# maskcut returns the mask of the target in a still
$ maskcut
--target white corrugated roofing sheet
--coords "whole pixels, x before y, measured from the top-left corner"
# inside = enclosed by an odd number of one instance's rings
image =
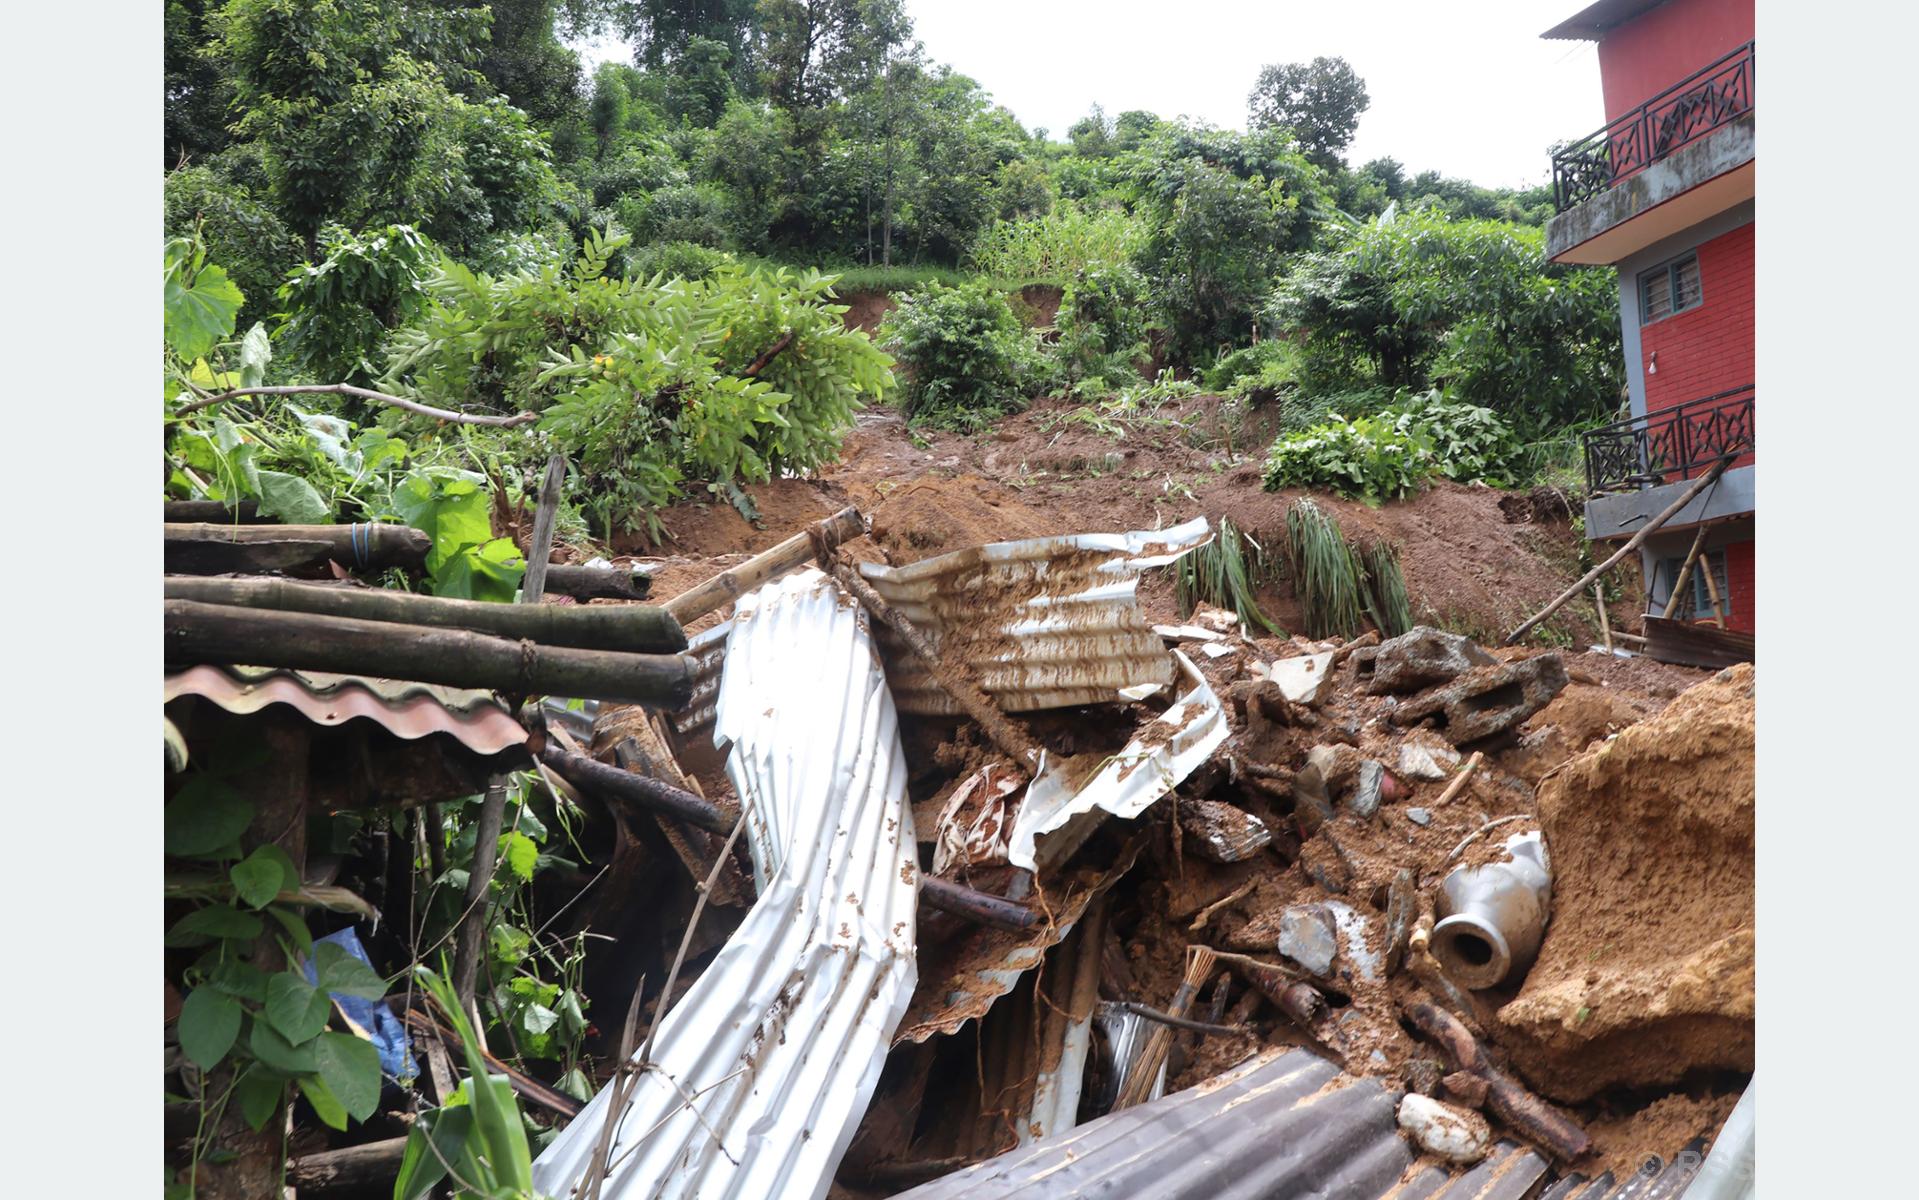
[[[890,1040],[915,986],[916,849],[896,714],[863,613],[824,575],[810,569],[767,586],[740,600],[717,699],[716,742],[732,742],[727,769],[743,805],[760,899],[713,962],[661,1023],[652,1059],[619,1119],[605,1200],[665,1197],[822,1197],[873,1092]],[[544,1194],[569,1198],[589,1163],[608,1113],[606,1088],[535,1162],[535,1184]]]
[[[1016,814],[1010,839],[1009,862],[1029,870],[1036,869],[1035,853],[1037,837],[1060,830],[1076,816],[1098,808],[1121,818],[1134,818],[1203,764],[1231,732],[1218,696],[1184,653],[1173,652],[1181,685],[1185,689],[1167,710],[1145,725],[1125,747],[1104,761],[1092,776],[1076,783],[1079,772],[1067,769],[1042,754],[1039,770]]]
[[[1136,602],[1139,576],[1146,569],[1168,565],[1213,537],[1205,517],[1166,530],[1048,537],[972,547],[902,567],[863,562],[859,568],[881,597],[933,640],[944,659],[965,664],[1004,711],[1020,712],[1121,700],[1123,691],[1135,698],[1173,682],[1172,664]],[[956,715],[960,710],[914,655],[896,646],[890,631],[883,631],[893,692],[901,712]]]

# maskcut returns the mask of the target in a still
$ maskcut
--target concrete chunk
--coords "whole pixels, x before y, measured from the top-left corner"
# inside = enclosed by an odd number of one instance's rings
[[[1411,692],[1451,680],[1474,668],[1492,664],[1496,661],[1468,637],[1427,626],[1419,626],[1400,636],[1383,642],[1378,646],[1354,651],[1355,678],[1374,694]]]
[[[1554,652],[1520,661],[1477,668],[1441,687],[1433,688],[1398,705],[1390,716],[1394,723],[1406,727],[1431,718],[1446,737],[1462,748],[1511,729],[1547,705],[1567,685],[1568,679],[1561,655]]]

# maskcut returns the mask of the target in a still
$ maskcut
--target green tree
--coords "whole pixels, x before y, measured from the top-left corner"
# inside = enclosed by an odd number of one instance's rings
[[[703,36],[690,38],[674,61],[666,78],[666,111],[672,116],[699,127],[714,126],[736,93],[731,66],[737,54],[726,42]]]
[[[189,166],[167,173],[163,197],[165,233],[171,238],[198,235],[210,260],[220,263],[247,299],[238,319],[241,328],[271,315],[274,291],[285,276],[301,262],[303,248],[270,206],[261,202],[243,185],[236,184],[205,166]]]
[[[232,96],[232,86],[222,69],[217,55],[207,53],[211,38],[207,0],[168,0],[164,12],[164,141],[165,167],[177,167],[184,161],[199,160],[224,148],[232,140],[226,127],[226,112]]]
[[[1263,68],[1248,98],[1248,118],[1251,129],[1289,128],[1312,161],[1329,168],[1339,161],[1354,135],[1360,116],[1371,103],[1363,81],[1343,58],[1321,56],[1308,63],[1274,64]]]
[[[912,23],[901,0],[758,0],[760,79],[771,102],[784,109],[821,108],[832,100],[861,91],[879,77],[896,51],[912,39]]]
[[[695,40],[703,39],[726,47],[729,72],[735,87],[744,91],[754,83],[753,45],[757,28],[757,0],[641,0],[619,6],[625,34],[636,44],[638,59],[651,70],[671,69],[689,52]]]

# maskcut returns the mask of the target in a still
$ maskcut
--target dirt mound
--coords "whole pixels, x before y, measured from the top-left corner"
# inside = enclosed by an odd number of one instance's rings
[[[889,491],[877,507],[871,510],[871,535],[897,566],[983,543],[1049,536],[1072,531],[1025,505],[1017,493],[997,483],[973,474],[949,479],[929,478]]]
[[[870,335],[875,333],[882,319],[895,306],[890,291],[852,290],[839,293],[839,301],[847,306],[848,311],[841,316],[846,327],[866,331]]]
[[[1537,808],[1554,864],[1554,916],[1540,955],[1518,996],[1498,1013],[1514,1065],[1538,1090],[1559,1100],[1581,1101],[1610,1086],[1667,1086],[1700,1069],[1754,1069],[1754,669],[1748,664],[1727,670],[1682,694],[1662,713],[1568,764],[1540,787]]]

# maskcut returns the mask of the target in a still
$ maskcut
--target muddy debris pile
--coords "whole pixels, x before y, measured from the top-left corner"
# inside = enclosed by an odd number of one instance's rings
[[[755,919],[686,971],[789,972],[766,1011],[716,1010],[667,1024],[661,1050],[749,1096],[755,1073],[799,1084],[817,1072],[838,1090],[815,1103],[715,1102],[672,1171],[746,1179],[760,1137],[830,1139],[820,1178],[782,1177],[794,1195],[938,1195],[946,1177],[1043,1140],[1292,1053],[1334,1065],[1339,1083],[1386,1105],[1377,1132],[1408,1165],[1391,1176],[1532,1164],[1539,1180],[1616,1172],[1716,1129],[1752,1070],[1752,668],[1725,673],[1665,704],[1620,656],[1489,648],[1431,626],[1338,642],[1248,635],[1232,613],[1206,607],[1156,625],[1140,605],[1139,581],[1211,539],[1205,519],[1153,532],[1041,537],[954,549],[901,567],[827,552],[818,570],[745,596],[734,618],[697,636],[694,704],[653,721],[649,752],[676,787],[746,816],[750,861],[723,877],[735,891],[785,891],[795,921],[835,912],[789,961],[740,944]],[[847,652],[808,652],[808,681],[780,680],[779,645],[816,637],[844,609],[860,611],[858,630],[839,622]],[[1686,1091],[1699,1128],[1660,1128],[1672,1144],[1644,1145],[1631,1114]],[[741,1021],[761,1023],[745,1059],[709,1065],[685,1047]],[[880,879],[917,884],[915,920],[867,931]],[[777,842],[865,885],[782,884]],[[760,693],[792,697],[784,715],[746,711]],[[761,831],[754,805],[778,802],[783,828]],[[846,794],[843,763],[861,763],[860,795]],[[712,856],[710,833],[687,855],[689,867]],[[602,735],[623,718],[610,706],[599,714]],[[812,849],[809,821],[834,839]]]

